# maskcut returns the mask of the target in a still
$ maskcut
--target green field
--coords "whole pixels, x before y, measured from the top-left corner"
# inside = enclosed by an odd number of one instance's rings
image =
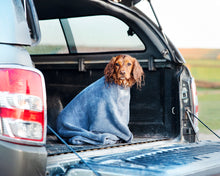
[[[220,67],[218,68],[204,67],[198,66],[200,67],[195,67],[191,69],[191,74],[192,72],[193,78],[194,76],[196,80],[204,81],[215,82],[220,82]]]
[[[197,87],[199,104],[199,118],[207,125],[212,129],[215,130],[219,130],[220,128],[220,88],[210,89],[207,88]],[[196,59],[187,59],[186,61],[195,80],[204,81],[214,83],[220,83],[220,60]],[[210,133],[200,122],[199,124],[200,132],[203,133]]]
[[[38,46],[30,47],[26,47],[27,51],[31,54],[62,54],[60,53],[64,54],[69,52],[68,51],[66,47],[61,45],[36,45]]]
[[[211,128],[211,129],[216,130],[220,129],[220,89],[208,89],[198,88],[198,92],[199,108],[199,117],[205,124]],[[205,133],[210,133],[200,122],[199,124],[200,132]]]
[[[202,66],[217,67],[217,66],[220,67],[220,60],[215,60],[203,59],[197,60],[199,59],[186,59],[186,62],[192,66],[200,66],[198,65]]]
[[[189,60],[186,60],[187,65],[189,65],[192,75],[194,76],[196,80],[206,81],[215,82],[219,82],[220,84],[220,60],[210,60],[206,59],[202,60],[192,59],[193,60],[187,59]]]

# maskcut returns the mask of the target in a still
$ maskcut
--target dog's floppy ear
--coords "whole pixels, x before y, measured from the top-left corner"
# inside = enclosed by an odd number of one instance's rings
[[[110,61],[106,66],[104,70],[104,74],[106,79],[106,82],[111,83],[115,80],[113,79],[115,70],[114,71],[114,66],[116,58],[117,57],[113,57]]]
[[[134,58],[134,63],[133,70],[132,75],[133,73],[133,77],[136,83],[138,88],[141,88],[142,84],[144,80],[144,72],[141,66],[138,61]]]

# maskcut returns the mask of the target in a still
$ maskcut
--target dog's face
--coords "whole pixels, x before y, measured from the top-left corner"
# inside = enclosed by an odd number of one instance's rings
[[[116,78],[120,80],[129,80],[132,76],[132,72],[134,63],[134,59],[132,57],[123,55],[124,56],[117,56],[115,61],[114,68],[116,74]]]
[[[111,83],[113,82],[124,87],[130,87],[134,85],[136,82],[138,87],[141,87],[141,82],[143,81],[144,73],[142,68],[136,59],[128,55],[119,55],[117,56],[112,58],[110,62],[107,65],[104,71],[106,80],[106,82]]]

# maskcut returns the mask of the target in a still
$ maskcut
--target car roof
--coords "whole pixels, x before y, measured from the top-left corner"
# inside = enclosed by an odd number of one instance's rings
[[[63,18],[72,17],[82,16],[91,15],[105,14],[106,13],[102,5],[102,8],[97,4],[103,2],[108,2],[108,0],[58,0],[34,0],[34,3],[40,20],[45,19]],[[127,6],[131,6],[136,3],[140,1],[141,0],[111,0],[114,2],[112,3],[120,1],[119,2]]]
[[[72,0],[34,0],[34,2],[38,15],[38,17],[40,20],[45,19],[64,18],[77,16],[88,15],[96,14],[99,10],[100,12],[100,8],[96,7],[92,1],[88,0],[80,0],[76,1]]]

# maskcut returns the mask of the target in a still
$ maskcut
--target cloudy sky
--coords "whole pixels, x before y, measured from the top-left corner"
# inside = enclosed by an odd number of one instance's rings
[[[186,48],[220,48],[220,0],[151,0],[151,1],[158,16],[159,20],[163,27],[164,31],[174,44],[179,48],[183,47]],[[149,9],[145,10],[149,12]]]

